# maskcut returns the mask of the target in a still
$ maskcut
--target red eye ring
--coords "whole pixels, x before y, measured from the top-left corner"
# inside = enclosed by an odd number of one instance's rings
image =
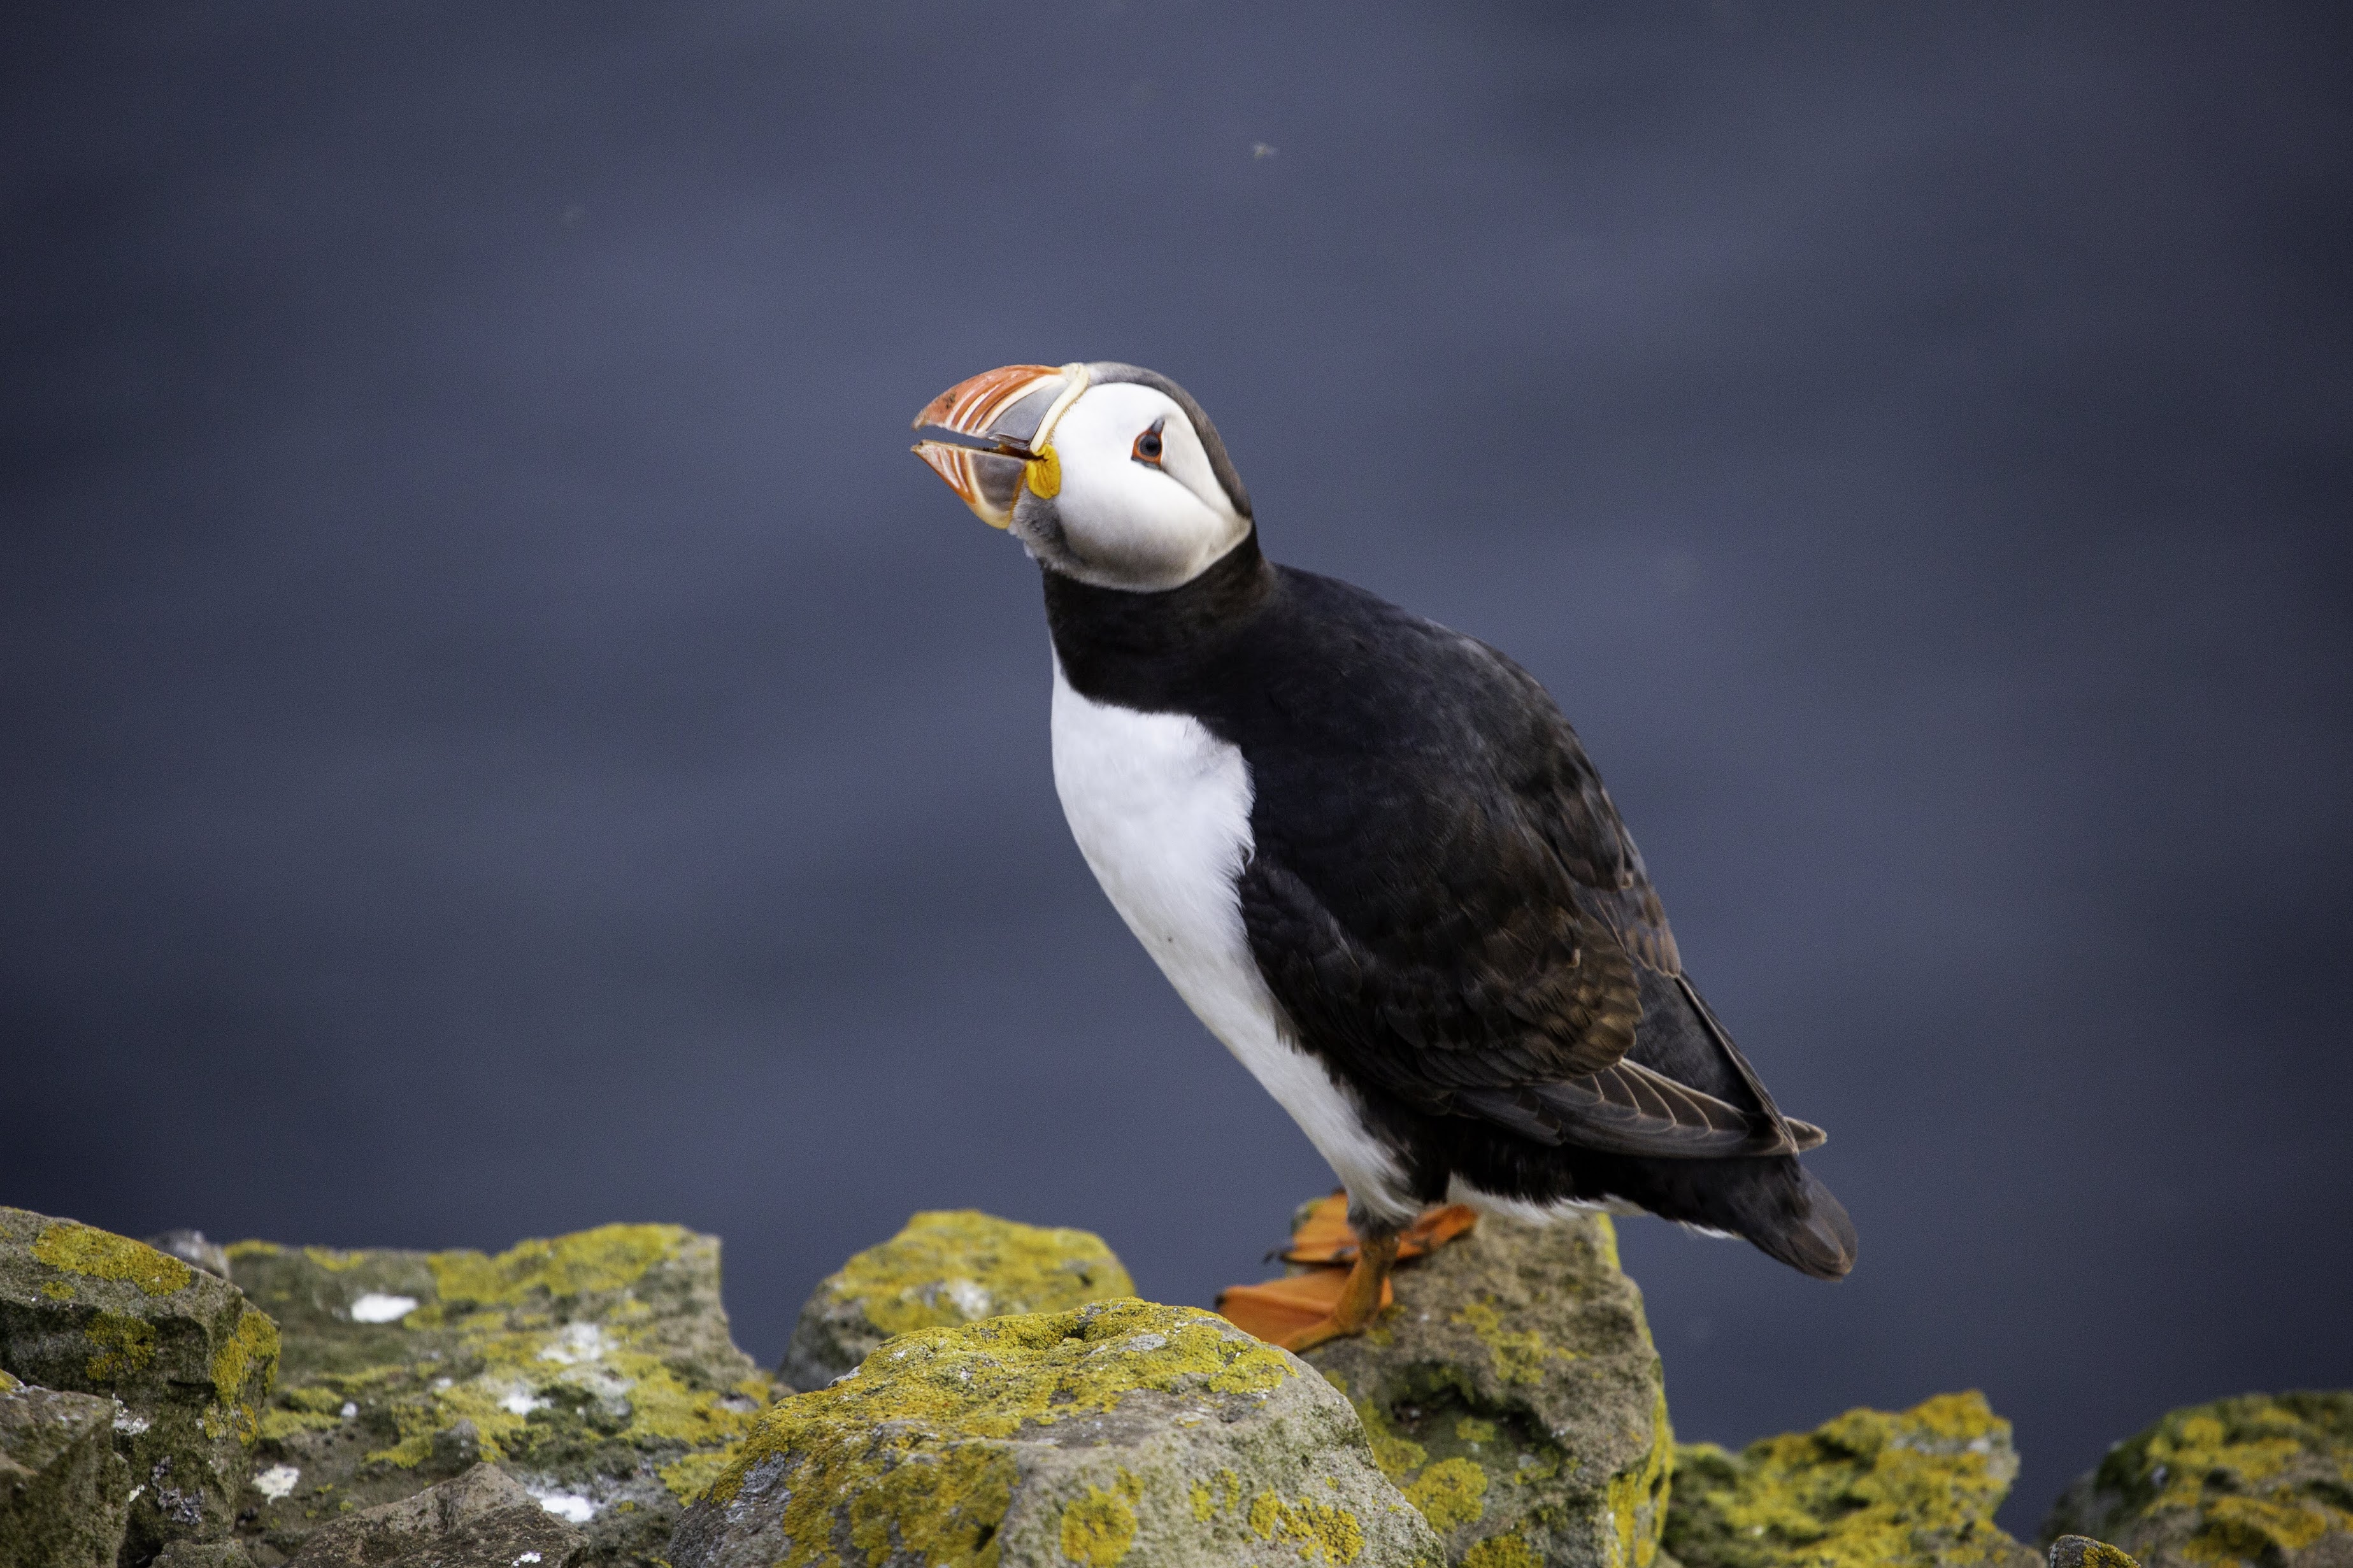
[[[1161,432],[1166,419],[1155,421],[1146,429],[1136,437],[1132,447],[1132,457],[1134,460],[1159,467],[1163,457],[1164,446]]]

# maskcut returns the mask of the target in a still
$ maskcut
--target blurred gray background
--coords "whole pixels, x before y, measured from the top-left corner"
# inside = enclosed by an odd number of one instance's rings
[[[298,1242],[484,1247],[614,1219],[673,1219],[723,1234],[738,1338],[773,1360],[810,1284],[920,1206],[965,1205],[1103,1232],[1155,1298],[1197,1302],[1263,1269],[1291,1203],[1330,1184],[1304,1139],[1181,1007],[1102,900],[1065,832],[1048,773],[1046,642],[1033,570],[905,453],[908,417],[948,384],[1006,362],[1124,357],[1176,375],[1221,424],[1276,559],[1346,577],[1503,647],[1540,675],[1579,726],[1646,852],[1695,973],[1789,1109],[1832,1130],[1817,1163],[1861,1226],[1862,1266],[1838,1288],[1643,1220],[1621,1227],[1663,1352],[1680,1434],[1730,1442],[1974,1384],[2017,1422],[2027,1469],[2004,1520],[2029,1529],[2064,1480],[2166,1406],[2249,1389],[2351,1383],[2353,812],[2353,47],[2342,7],[1875,4],[1271,6],[1219,4],[170,3],[19,14],[0,62],[5,557],[0,557],[0,1199],[141,1235],[174,1224]]]

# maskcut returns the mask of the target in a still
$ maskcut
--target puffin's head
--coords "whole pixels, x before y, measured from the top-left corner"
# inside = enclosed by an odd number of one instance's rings
[[[1175,588],[1193,579],[1251,533],[1250,503],[1213,426],[1192,397],[1163,375],[1121,363],[1007,366],[962,382],[926,405],[913,425],[965,439],[924,438],[913,448],[986,523],[1010,531],[1034,558],[1055,572],[1100,586],[1145,592]]]

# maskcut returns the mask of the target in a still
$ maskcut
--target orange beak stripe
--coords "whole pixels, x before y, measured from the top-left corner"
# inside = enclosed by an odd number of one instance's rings
[[[1045,381],[1063,374],[1061,367],[1024,364],[1001,367],[961,382],[930,402],[913,420],[913,428],[939,427],[969,437],[982,437],[995,419]]]

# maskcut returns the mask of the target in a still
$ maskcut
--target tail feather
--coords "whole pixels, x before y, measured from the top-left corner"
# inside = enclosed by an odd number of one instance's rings
[[[1734,1229],[1772,1258],[1816,1279],[1838,1280],[1851,1271],[1858,1256],[1859,1237],[1846,1209],[1824,1184],[1791,1160],[1795,1181],[1763,1184],[1756,1195],[1767,1199],[1755,1212],[1740,1215]]]

